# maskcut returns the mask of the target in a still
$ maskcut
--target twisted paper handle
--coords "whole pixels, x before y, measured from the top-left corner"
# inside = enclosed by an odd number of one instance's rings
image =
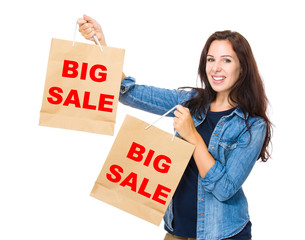
[[[146,129],[150,128],[150,127],[160,120],[174,110],[177,106],[177,105],[175,106],[164,114],[157,119],[152,123],[146,127],[144,128]],[[175,130],[171,141],[173,141],[177,131]]]
[[[77,29],[78,25],[77,20],[76,22],[74,34],[72,47],[74,47],[75,43]],[[103,50],[101,45],[96,36],[94,35],[93,37],[96,43],[99,47],[102,53],[103,53]]]

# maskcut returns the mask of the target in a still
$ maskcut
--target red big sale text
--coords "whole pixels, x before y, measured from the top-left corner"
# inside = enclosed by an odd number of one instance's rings
[[[165,205],[169,194],[171,191],[171,189],[161,184],[158,184],[153,192],[149,192],[146,190],[149,183],[149,178],[143,178],[142,182],[138,182],[138,174],[134,172],[130,172],[126,177],[122,178],[122,174],[124,173],[124,169],[120,165],[114,164],[109,167],[109,173],[106,173],[106,177],[110,182],[114,183],[118,183],[122,187],[126,187],[130,188],[130,190],[159,203]],[[142,162],[144,166],[148,167],[152,165],[153,169],[158,172],[162,174],[167,174],[170,168],[171,160],[168,156],[164,155],[159,155],[155,156],[155,150],[149,149],[147,154],[144,159],[144,153],[148,151],[144,146],[138,143],[133,142],[129,150],[127,155],[127,159],[141,163]]]
[[[76,108],[80,108],[84,109],[95,110],[105,112],[112,112],[113,110],[112,106],[113,104],[114,95],[106,94],[100,94],[98,103],[90,102],[90,91],[86,91],[80,94],[77,89],[71,89],[68,93],[64,93],[63,89],[56,86],[54,86],[49,89],[49,93],[50,97],[46,98],[49,103],[54,105],[73,106]],[[89,78],[96,83],[105,82],[107,78],[107,69],[104,65],[98,64],[94,65],[90,68],[88,67],[88,63],[83,62],[81,65],[78,62],[70,60],[64,60],[62,70],[62,78],[74,79],[78,77],[82,81],[87,81],[87,75],[89,75]],[[84,95],[81,100],[80,95]],[[66,97],[63,96],[66,95]]]

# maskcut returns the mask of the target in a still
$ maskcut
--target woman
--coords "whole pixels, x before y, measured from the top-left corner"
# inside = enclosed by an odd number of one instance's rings
[[[180,136],[195,146],[195,150],[164,217],[166,233],[165,240],[176,239],[200,239],[209,240],[232,239],[251,239],[251,224],[248,212],[248,206],[246,198],[242,189],[242,185],[250,173],[257,159],[267,161],[269,154],[267,148],[270,142],[271,134],[271,124],[266,114],[267,100],[262,82],[250,46],[245,38],[238,33],[229,31],[215,32],[207,41],[202,51],[198,73],[205,88],[194,88],[190,91],[182,89],[178,90],[169,90],[135,84],[135,79],[123,76],[121,90],[120,101],[124,104],[157,114],[163,114],[174,106],[178,105],[174,115],[174,127]],[[106,45],[105,39],[100,26],[94,19],[84,15],[84,19],[79,19],[79,30],[86,39],[92,40],[95,34],[102,45]]]

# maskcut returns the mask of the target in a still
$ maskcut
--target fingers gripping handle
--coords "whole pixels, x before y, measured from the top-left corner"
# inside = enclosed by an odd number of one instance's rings
[[[73,42],[72,46],[74,49],[75,43],[76,35],[78,24],[79,23],[83,23],[87,22],[83,19],[78,19],[76,22],[74,33]],[[95,42],[99,47],[102,53],[103,53],[103,50],[101,45],[96,36],[95,34],[93,37]]]

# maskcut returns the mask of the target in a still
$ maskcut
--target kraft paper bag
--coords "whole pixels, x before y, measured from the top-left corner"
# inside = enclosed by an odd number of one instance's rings
[[[72,47],[73,42],[59,39],[52,39],[50,51],[44,92],[40,116],[39,125],[76,130],[109,135],[113,135],[115,123],[122,72],[125,50],[123,49],[102,46],[103,53],[97,45],[76,42]]]
[[[101,171],[91,192],[91,196],[107,203],[143,219],[156,225],[160,225],[162,219],[194,150],[193,145],[177,137],[172,141],[172,135],[154,126],[145,129],[149,124],[131,116],[127,115],[120,129]]]

